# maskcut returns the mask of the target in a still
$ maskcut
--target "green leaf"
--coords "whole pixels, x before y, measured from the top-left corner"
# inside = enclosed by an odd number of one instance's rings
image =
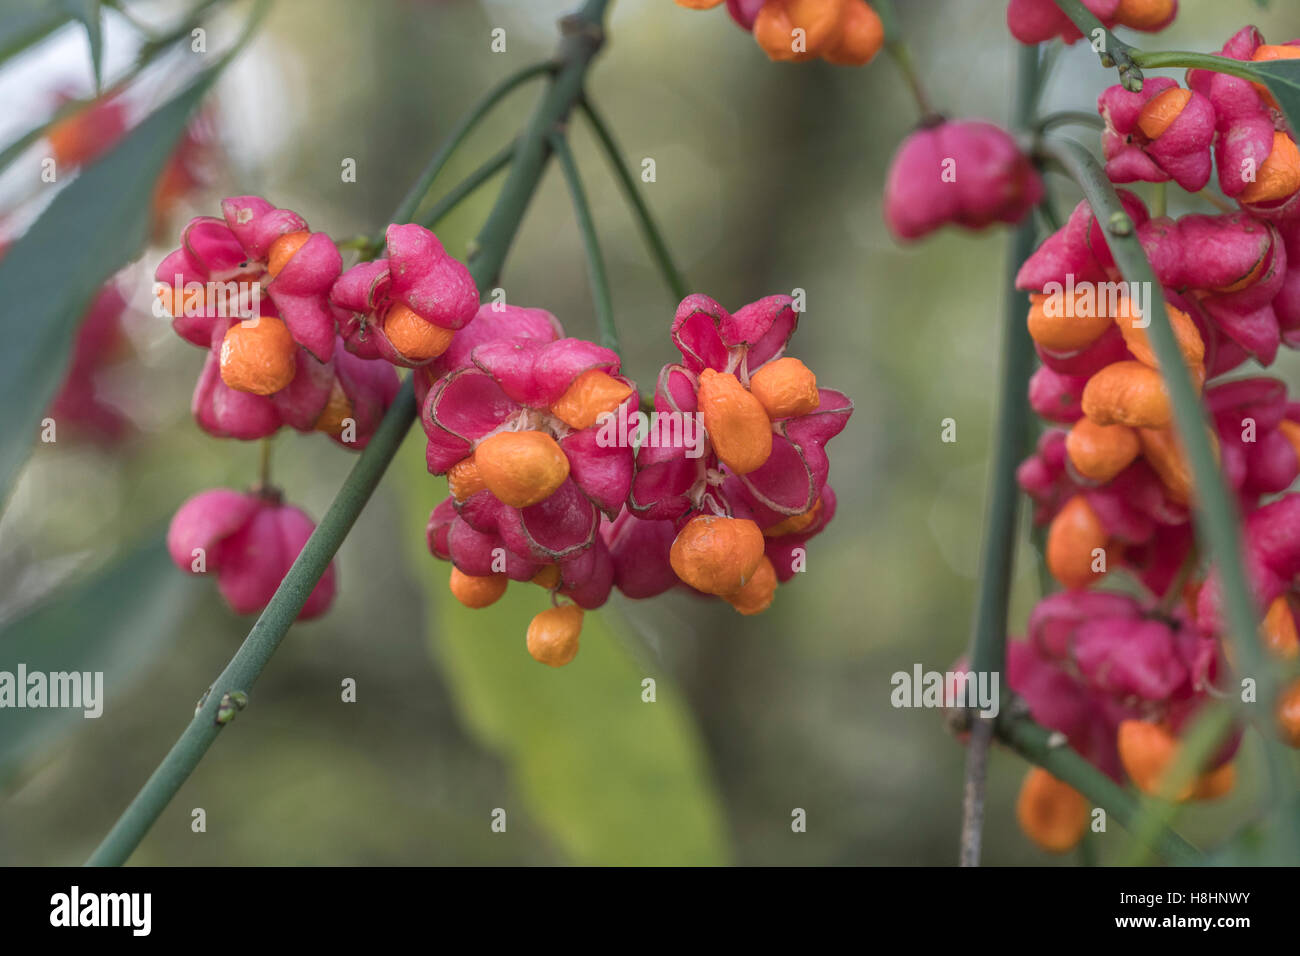
[[[68,21],[70,14],[63,4],[49,0],[5,0],[0,16],[0,64],[40,40]]]
[[[36,672],[103,672],[103,715],[111,714],[120,695],[165,646],[179,635],[183,618],[196,592],[193,581],[173,567],[160,533],[88,577],[61,588],[35,608],[0,628],[0,671],[17,676],[20,663],[29,675]],[[12,776],[23,760],[77,727],[85,718],[83,709],[5,709],[0,711],[0,782]]]
[[[728,854],[721,811],[711,782],[699,733],[680,691],[658,667],[633,660],[618,630],[615,614],[608,609],[586,612],[579,655],[566,667],[551,669],[532,660],[525,647],[525,633],[532,616],[549,606],[548,594],[534,584],[512,583],[504,597],[487,610],[464,609],[446,590],[450,566],[431,557],[423,547],[423,535],[409,534],[414,572],[427,590],[432,646],[467,724],[481,742],[506,762],[527,816],[541,826],[574,863],[593,865],[709,865],[726,863]],[[410,528],[421,528],[443,488],[424,470],[422,434],[417,431],[396,462]],[[656,679],[656,703],[642,702],[642,679]],[[509,795],[501,796],[508,821],[513,805]]]
[[[0,437],[0,506],[6,498],[37,434],[40,420],[61,383],[79,322],[102,283],[133,259],[148,238],[154,185],[189,119],[216,76],[217,67],[207,71],[139,125],[99,161],[84,170],[54,198],[43,214],[0,260],[0,339],[9,344],[0,351],[0,407],[6,408],[6,427]]]
[[[102,44],[101,5],[100,0],[64,0],[72,18],[81,22],[85,29],[89,46],[96,92],[100,90],[102,83]]]
[[[1264,61],[1250,64],[1253,71],[1267,87],[1277,101],[1293,130],[1300,130],[1300,60],[1290,59]]]

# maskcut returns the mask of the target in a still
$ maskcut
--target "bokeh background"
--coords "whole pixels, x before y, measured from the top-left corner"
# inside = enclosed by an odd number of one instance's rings
[[[917,118],[904,84],[886,56],[864,69],[772,64],[721,10],[693,13],[664,0],[615,0],[608,44],[588,84],[634,166],[653,157],[658,180],[640,185],[692,286],[733,308],[769,293],[806,289],[807,307],[791,351],[857,403],[850,425],[829,447],[839,515],[810,548],[809,568],[757,619],[681,596],[634,603],[617,597],[587,622],[578,659],[560,672],[537,666],[524,651],[523,628],[544,597],[517,584],[504,604],[473,614],[452,606],[445,566],[424,552],[424,522],[446,485],[424,472],[417,428],[339,554],[340,596],[328,617],[291,630],[238,720],[226,730],[132,859],[143,864],[539,864],[572,863],[950,864],[957,858],[963,752],[937,712],[890,707],[892,672],[946,668],[964,651],[974,599],[1006,271],[1004,233],[946,233],[900,248],[883,229],[879,195],[891,153]],[[0,710],[0,863],[67,864],[83,861],[164,754],[252,622],[231,614],[208,581],[186,579],[149,548],[178,504],[200,489],[255,481],[258,445],[210,439],[189,418],[189,395],[203,358],[148,312],[150,274],[189,214],[214,213],[221,195],[259,192],[338,238],[377,231],[457,117],[494,81],[554,50],[556,22],[573,0],[277,0],[259,36],[222,77],[209,106],[220,149],[212,182],[176,211],[168,233],[120,280],[133,305],[128,351],[100,377],[103,392],[134,421],[131,437],[108,448],[71,438],[37,448],[0,521],[0,635],[35,668],[42,653],[107,672],[110,694],[100,720]],[[908,0],[901,21],[935,104],[950,115],[1008,121],[1016,46],[1005,30],[1001,0]],[[610,269],[627,372],[644,385],[675,355],[667,335],[673,307],[588,129],[575,116],[572,133]],[[571,334],[595,336],[582,248],[559,170],[549,170],[503,275],[509,301],[553,310]],[[0,68],[4,142],[49,115],[54,91],[89,93],[85,35],[71,25]],[[1300,9],[1240,0],[1185,0],[1178,22],[1149,45],[1210,51],[1247,21],[1278,42],[1300,34]],[[322,437],[286,432],[275,440],[273,475],[290,499],[319,519],[354,459]],[[1024,762],[998,751],[991,766],[985,862],[1053,863],[1018,833],[1013,806]],[[1240,790],[1223,803],[1183,811],[1186,835],[1213,845],[1249,817],[1260,755],[1248,736]],[[507,142],[535,104],[540,86],[516,93],[466,145],[439,181],[445,190]],[[1044,108],[1090,109],[1111,78],[1083,46],[1065,51],[1044,94]],[[4,232],[18,234],[46,200],[31,188],[43,150],[38,142],[0,174]],[[461,257],[494,198],[489,185],[438,228],[447,248]],[[108,75],[130,63],[137,34],[110,10],[104,39]],[[1039,592],[1034,556],[1022,546],[1011,621],[1018,628]],[[175,87],[186,65],[168,61],[144,77],[141,110]],[[1086,841],[1096,860],[1117,861],[1130,849],[1122,829]],[[184,5],[143,0],[127,6],[142,22],[174,22]],[[234,33],[246,4],[212,16],[212,46]],[[1078,193],[1053,178],[1057,208],[1068,212]],[[340,182],[342,158],[356,159],[357,182]],[[957,442],[940,441],[941,420],[957,419]],[[1296,383],[1295,362],[1283,354],[1275,373]],[[507,51],[490,53],[490,32],[505,28]],[[340,682],[356,679],[357,702],[341,702]],[[794,808],[807,811],[807,832],[791,832]],[[507,810],[507,832],[491,832],[494,809]],[[190,830],[195,807],[206,810],[207,832]],[[656,703],[641,701],[645,677],[656,679]],[[1095,130],[1071,131],[1095,147]]]

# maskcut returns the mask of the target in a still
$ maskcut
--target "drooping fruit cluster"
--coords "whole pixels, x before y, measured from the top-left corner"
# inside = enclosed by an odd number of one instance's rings
[[[1300,159],[1291,128],[1264,89],[1225,74],[1192,70],[1185,89],[1170,79],[1147,78],[1140,93],[1113,86],[1099,97],[1107,175],[1113,182],[1172,182],[1191,193],[1203,189],[1217,166],[1219,187],[1242,208],[1231,214],[1152,217],[1136,195],[1119,190],[1126,215],[1102,224],[1084,202],[1021,266],[1016,286],[1031,293],[1027,325],[1042,364],[1030,383],[1029,402],[1044,419],[1068,427],[1048,429],[1018,473],[1021,486],[1035,502],[1035,521],[1047,527],[1046,566],[1066,591],[1043,599],[1030,617],[1028,639],[1009,648],[1009,681],[1039,722],[1066,735],[1072,747],[1118,781],[1124,774],[1143,792],[1160,793],[1186,727],[1230,666],[1217,575],[1199,556],[1190,518],[1196,492],[1147,327],[1166,320],[1208,412],[1211,446],[1245,516],[1246,567],[1263,624],[1258,639],[1281,660],[1300,655],[1294,585],[1300,566],[1300,494],[1269,501],[1300,477],[1300,403],[1288,401],[1284,382],[1265,376],[1222,378],[1250,359],[1269,366],[1281,345],[1300,345],[1300,272],[1294,264],[1300,233]],[[1025,831],[1047,849],[1065,850],[1081,837],[1086,808],[1068,787],[1035,771],[1027,777],[1018,812]],[[1133,231],[1139,239],[1164,293],[1165,315],[1152,315],[1149,291],[1122,280],[1106,237]],[[1176,799],[1210,799],[1231,789],[1237,733]],[[1007,15],[1017,36],[1028,43],[1064,29],[1035,4],[1012,2]],[[1300,56],[1300,45],[1269,47],[1252,27],[1231,38],[1221,55],[1241,60]],[[1146,586],[1143,600],[1089,589],[1120,568]],[[1295,683],[1283,695],[1277,717],[1282,738],[1300,742]],[[1102,19],[1131,14],[1137,5],[1087,3]]]
[[[621,374],[618,354],[588,342],[564,337],[559,322],[545,310],[484,305],[441,357],[416,372],[430,472],[447,476],[451,495],[432,512],[427,537],[433,555],[452,562],[451,591],[467,607],[487,607],[503,594],[509,580],[535,582],[551,592],[554,607],[537,615],[527,634],[527,647],[536,660],[555,666],[569,662],[577,652],[583,610],[601,606],[615,587],[631,598],[649,598],[677,587],[721,597],[744,615],[767,609],[778,584],[805,568],[804,542],[824,528],[835,512],[823,444],[845,424],[852,406],[840,393],[818,388],[811,370],[783,353],[797,320],[790,298],[775,295],[730,314],[707,296],[694,295],[681,302],[671,332],[684,360],[661,371],[652,414],[642,413],[635,385]]]
[[[433,233],[417,225],[391,225],[386,232],[387,256],[343,271],[340,252],[328,234],[311,231],[303,218],[253,195],[225,199],[222,218],[198,217],[185,226],[180,248],[168,255],[156,269],[157,294],[180,337],[208,351],[194,394],[193,411],[199,426],[214,436],[249,440],[266,438],[286,426],[302,432],[323,432],[341,447],[365,448],[399,388],[396,367],[429,364],[477,310],[478,293],[465,267],[447,254]],[[278,551],[259,543],[274,540],[262,532],[252,538],[251,552],[283,554],[288,560],[260,565],[268,586],[257,593],[261,603],[234,599],[223,584],[222,593],[241,614],[265,605],[308,535],[285,534]],[[203,506],[214,511],[229,509],[228,521],[237,521],[236,496],[214,493]],[[249,494],[288,515],[275,489],[260,489]],[[243,566],[237,555],[208,566],[222,577]],[[280,523],[300,527],[301,512],[291,509],[294,517]],[[330,599],[316,606],[310,601],[303,614],[319,613]],[[189,558],[176,559],[183,570],[193,570]]]
[[[884,28],[879,16],[866,0],[725,0],[729,14],[742,29],[752,33],[760,48],[774,61],[799,62],[818,58],[837,65],[861,66],[870,62],[884,45]],[[675,0],[681,6],[698,10],[710,9],[722,4],[724,0]]]

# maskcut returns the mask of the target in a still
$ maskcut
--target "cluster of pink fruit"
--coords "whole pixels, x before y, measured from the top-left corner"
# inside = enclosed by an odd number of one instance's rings
[[[826,527],[836,509],[824,444],[844,427],[853,406],[843,394],[820,387],[804,364],[783,354],[799,319],[788,296],[772,296],[731,313],[706,296],[690,296],[680,305],[671,330],[683,361],[663,368],[648,416],[615,351],[564,335],[557,319],[541,309],[480,303],[471,276],[426,228],[393,224],[386,232],[387,256],[343,271],[340,253],[328,235],[311,232],[301,217],[254,196],[225,200],[222,218],[195,218],[158,269],[159,293],[181,338],[208,350],[192,406],[199,425],[218,438],[263,439],[282,427],[324,432],[346,447],[363,448],[398,390],[397,367],[412,368],[431,473],[448,476],[450,495],[430,516],[429,550],[452,563],[451,592],[470,607],[486,607],[500,597],[510,580],[537,582],[551,593],[553,606],[535,618],[526,643],[538,661],[566,664],[577,651],[582,611],[603,605],[613,588],[640,599],[679,587],[722,597],[746,615],[767,608],[777,585],[804,568],[806,541]],[[231,607],[245,613],[263,608],[312,531],[310,520],[267,486],[243,494],[223,489],[202,492],[183,505],[172,524],[168,542],[177,565],[193,573],[215,573]],[[335,587],[331,569],[302,610],[304,619],[327,610]],[[650,430],[627,429],[629,413],[643,415]]]

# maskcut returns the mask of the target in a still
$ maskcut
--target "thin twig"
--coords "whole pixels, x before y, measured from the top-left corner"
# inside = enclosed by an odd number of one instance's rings
[[[1028,295],[1014,290],[1014,275],[1020,264],[1033,250],[1035,231],[1031,215],[1014,232],[1008,252],[1008,290],[1003,326],[1003,350],[994,451],[989,481],[990,493],[985,525],[980,584],[972,637],[971,670],[975,674],[1004,672],[1008,604],[1018,525],[1019,494],[1015,475],[1029,418],[1025,398],[1034,354],[1024,320],[1028,305]],[[983,817],[985,779],[990,733],[972,733],[967,755],[961,844],[963,865],[978,865]],[[1022,127],[1028,123],[1038,76],[1038,49],[1034,45],[1021,48],[1018,72],[1017,124]],[[976,730],[987,720],[977,717]]]
[[[689,295],[689,286],[685,277],[674,261],[667,243],[633,177],[623,153],[617,143],[610,128],[588,97],[584,97],[579,106],[587,118],[615,172],[625,197],[631,205],[645,239],[648,244],[665,282],[678,301]]]
[[[619,341],[608,278],[598,236],[575,159],[564,135],[557,130],[550,135],[550,142],[567,183],[588,266],[588,274],[601,345],[619,352]]]

